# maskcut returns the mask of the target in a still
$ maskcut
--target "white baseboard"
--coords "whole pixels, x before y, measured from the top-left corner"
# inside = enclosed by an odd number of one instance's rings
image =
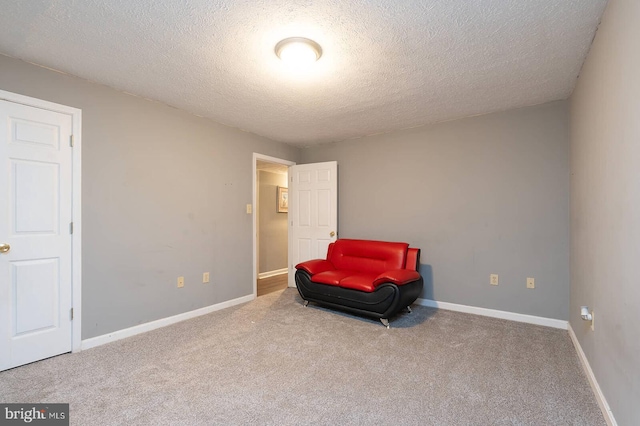
[[[249,295],[223,302],[198,309],[180,314],[120,330],[114,332],[81,341],[81,349],[84,350],[129,337],[173,324],[233,306],[251,301],[255,299],[255,295]]]
[[[584,371],[587,377],[606,422],[610,426],[618,426],[609,405],[604,396],[592,370],[584,352],[570,324],[569,324],[568,329],[570,337],[576,350]]]
[[[262,279],[271,277],[288,273],[288,268],[281,268],[283,269],[274,270],[261,273],[258,274],[258,279]]]
[[[430,307],[467,313],[496,318],[532,324],[567,330],[569,322],[562,320],[535,316],[491,309],[464,305],[419,298],[415,303],[419,305]]]

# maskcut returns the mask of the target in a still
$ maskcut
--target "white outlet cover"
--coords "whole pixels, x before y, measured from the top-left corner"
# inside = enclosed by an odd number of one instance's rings
[[[499,283],[499,275],[497,274],[491,274],[490,277],[490,284],[492,285],[496,285],[496,287]]]

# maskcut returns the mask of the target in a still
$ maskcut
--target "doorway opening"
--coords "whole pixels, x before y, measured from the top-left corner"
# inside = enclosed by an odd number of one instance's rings
[[[258,154],[254,154],[254,189],[253,194],[254,220],[254,295],[258,297],[288,287],[289,259],[288,204],[288,167],[296,163]]]

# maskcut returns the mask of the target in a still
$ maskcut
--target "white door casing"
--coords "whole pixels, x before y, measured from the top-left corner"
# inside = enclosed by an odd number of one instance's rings
[[[80,268],[72,267],[74,239],[70,229],[74,214],[73,149],[71,145],[71,136],[80,123],[73,123],[80,111],[71,108],[72,114],[45,109],[0,99],[0,244],[10,245],[10,250],[0,254],[0,371],[77,349],[80,343],[79,326],[75,335],[70,310],[79,294],[74,294],[74,279]],[[57,105],[2,92],[0,98],[40,103],[60,109]]]
[[[289,216],[291,235],[289,271],[289,286],[295,286],[295,265],[306,260],[322,258],[326,257],[328,245],[338,238],[338,190],[337,161],[290,166],[289,171]]]

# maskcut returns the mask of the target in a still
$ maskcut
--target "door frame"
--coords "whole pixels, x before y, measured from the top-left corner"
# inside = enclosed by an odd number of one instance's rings
[[[252,159],[252,174],[253,178],[252,183],[252,201],[253,231],[252,235],[253,245],[253,288],[253,295],[255,299],[257,296],[257,280],[258,276],[257,253],[257,210],[257,160],[289,166],[295,165],[295,162],[261,154],[254,152]],[[290,270],[289,264],[291,261],[291,250],[290,250],[292,234],[288,231],[287,264],[287,270]],[[289,184],[289,175],[287,178]],[[289,227],[287,226],[287,231]]]
[[[71,342],[72,352],[79,352],[81,348],[81,321],[82,317],[81,300],[82,276],[81,272],[82,262],[82,255],[81,190],[81,158],[82,134],[81,129],[82,113],[81,109],[67,106],[6,91],[0,89],[0,99],[14,103],[69,115],[72,117],[72,132],[73,138],[72,161],[72,219],[73,225],[71,262],[72,266],[71,277],[72,305],[73,313]]]

